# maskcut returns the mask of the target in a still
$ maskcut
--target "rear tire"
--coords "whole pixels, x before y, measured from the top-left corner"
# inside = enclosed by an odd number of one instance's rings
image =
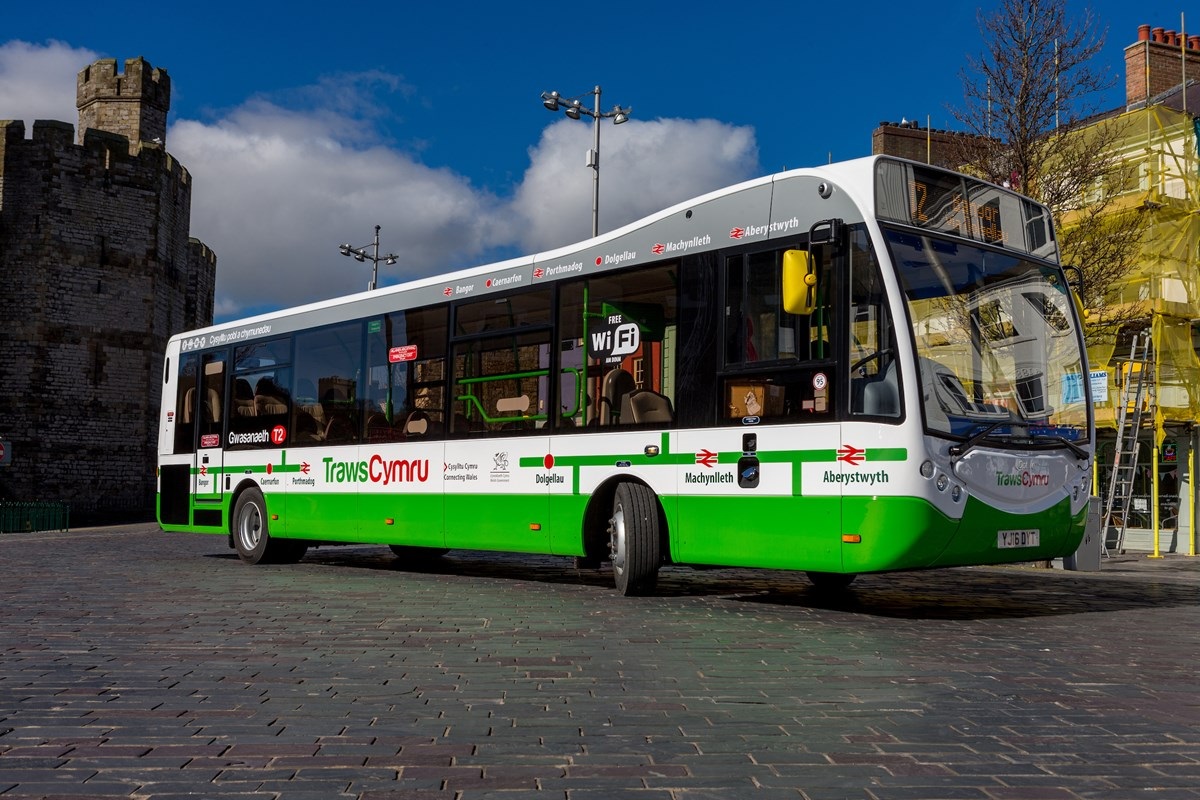
[[[239,558],[245,563],[253,565],[263,563],[294,563],[304,556],[308,548],[307,543],[299,540],[273,539],[269,533],[269,527],[264,498],[258,489],[252,488],[244,491],[239,497],[234,507],[232,525],[232,536]]]
[[[614,496],[613,511],[609,524],[610,552],[616,588],[624,596],[646,595],[655,588],[661,561],[659,511],[657,498],[649,488],[641,484],[625,482],[618,485]]]

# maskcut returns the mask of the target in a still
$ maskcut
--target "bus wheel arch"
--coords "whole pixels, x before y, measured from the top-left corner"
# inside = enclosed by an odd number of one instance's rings
[[[583,569],[599,569],[602,563],[609,557],[609,536],[608,527],[612,512],[614,496],[619,479],[613,478],[604,482],[591,493],[583,515],[581,532],[584,555],[576,558],[576,567]]]
[[[622,595],[629,596],[648,594],[655,588],[664,550],[665,516],[657,495],[644,483],[626,480],[616,483],[612,495],[611,514],[607,527],[609,552],[612,563],[616,588]]]
[[[274,538],[270,535],[269,516],[265,499],[260,489],[251,482],[245,482],[237,488],[233,502],[230,520],[230,537],[240,559],[245,563],[253,565],[263,563],[293,563],[300,560],[309,548],[305,541]]]

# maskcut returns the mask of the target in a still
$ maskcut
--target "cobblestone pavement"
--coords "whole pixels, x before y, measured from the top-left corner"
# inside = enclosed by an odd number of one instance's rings
[[[1098,574],[1010,567],[862,577],[844,598],[821,598],[802,575],[770,571],[665,569],[656,597],[626,599],[613,593],[609,573],[576,572],[568,559],[455,552],[429,571],[405,571],[385,547],[321,548],[293,566],[243,566],[218,536],[163,534],[152,524],[56,533],[0,534],[0,798],[178,797],[424,799],[547,797],[660,799],[817,798],[1052,800],[1075,798],[1200,798],[1200,558],[1126,556],[1106,561]]]

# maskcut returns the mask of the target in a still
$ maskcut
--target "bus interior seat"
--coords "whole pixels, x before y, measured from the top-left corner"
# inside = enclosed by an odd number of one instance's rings
[[[863,385],[862,410],[863,414],[882,416],[899,416],[899,389],[897,379],[895,361],[893,360],[884,371],[882,375],[866,381]]]
[[[411,412],[406,419],[403,428],[405,438],[418,438],[423,437],[431,433],[432,422],[427,413],[422,410],[418,409]]]
[[[600,425],[611,425],[620,423],[623,398],[637,389],[631,373],[622,368],[618,367],[611,370],[604,376],[600,404]]]
[[[207,417],[206,421],[215,423],[221,421],[221,408],[222,406],[220,394],[214,389],[210,387],[206,391],[207,399],[205,409]]]
[[[278,415],[287,413],[287,401],[284,390],[271,378],[263,378],[258,381],[255,389],[254,402],[258,415]]]
[[[234,407],[236,416],[256,416],[257,414],[254,393],[250,385],[249,381],[243,378],[240,378],[235,381],[234,388]]]
[[[331,415],[325,427],[324,434],[324,440],[331,443],[346,443],[355,441],[358,437],[354,427],[346,417],[341,415]]]
[[[320,441],[324,439],[325,427],[323,422],[319,423],[306,406],[297,405],[294,426],[296,441],[307,442]]]
[[[631,421],[635,423],[672,423],[674,418],[671,400],[667,396],[649,389],[641,389],[625,395],[622,402],[622,420]]]
[[[193,421],[195,412],[195,400],[196,390],[194,386],[188,388],[184,395],[184,399],[180,422],[183,423],[190,423]]]
[[[367,442],[378,443],[396,441],[403,438],[402,433],[394,428],[383,412],[375,412],[368,418],[366,426]]]

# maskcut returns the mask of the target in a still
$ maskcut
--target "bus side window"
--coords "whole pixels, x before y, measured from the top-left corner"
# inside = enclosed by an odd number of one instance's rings
[[[224,419],[222,412],[222,399],[225,395],[226,365],[226,353],[221,351],[207,353],[203,356],[201,383],[196,396],[199,431],[202,442],[215,437],[216,441],[220,441]]]
[[[726,346],[725,375],[720,384],[721,419],[725,421],[826,421],[835,411],[840,390],[834,378],[839,374],[833,335],[835,314],[829,298],[836,297],[834,274],[830,268],[832,248],[822,247],[810,253],[792,247],[737,254],[725,258],[725,328]],[[785,259],[804,262],[804,273],[814,277],[799,301],[789,301],[784,294]]]
[[[173,452],[178,454],[194,452],[196,429],[201,410],[201,397],[197,387],[197,376],[198,358],[194,353],[180,358],[178,378],[178,385]]]
[[[671,427],[675,421],[677,344],[679,337],[678,312],[679,262],[666,263],[598,275],[566,284],[560,289],[560,322],[557,379],[558,393],[555,425],[561,428],[602,428],[633,425]]]
[[[357,442],[361,434],[361,404],[359,375],[362,371],[361,354],[363,325],[360,321],[300,333],[295,338],[295,361],[289,377],[295,379],[297,403],[300,413],[293,413],[294,439],[297,443],[347,444]],[[263,405],[269,409],[277,405],[268,401]],[[289,385],[281,380],[276,380],[283,385]]]
[[[855,415],[896,418],[901,417],[901,397],[893,329],[879,267],[868,239],[861,229],[851,231],[850,261],[851,305],[849,310],[850,346],[850,414]]]

